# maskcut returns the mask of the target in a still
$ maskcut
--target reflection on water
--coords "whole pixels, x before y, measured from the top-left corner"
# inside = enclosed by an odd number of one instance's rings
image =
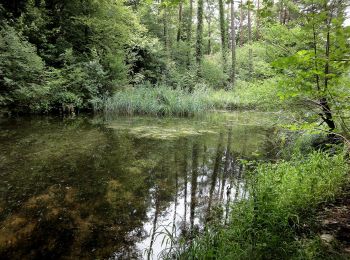
[[[168,248],[172,248],[176,237],[190,237],[212,219],[218,217],[226,221],[231,203],[245,196],[244,192],[244,169],[239,160],[264,155],[269,148],[268,142],[273,118],[265,114],[243,113],[215,113],[204,117],[192,119],[136,117],[102,118],[76,118],[72,119],[40,118],[0,119],[0,259],[68,258],[97,258],[128,259],[132,258],[157,259]]]

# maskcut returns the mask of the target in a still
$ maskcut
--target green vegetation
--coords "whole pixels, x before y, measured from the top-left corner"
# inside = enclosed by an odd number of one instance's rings
[[[188,92],[181,89],[170,89],[164,86],[154,88],[152,87],[139,87],[137,88],[119,92],[104,102],[105,107],[105,111],[109,112],[129,114],[129,115],[136,114],[170,115],[179,115],[181,116],[192,115],[196,113],[204,111],[211,108],[211,104],[207,101],[209,93],[204,89],[196,89],[193,93],[189,94]]]
[[[277,163],[259,163],[248,179],[248,185],[250,193],[250,197],[236,203],[232,208],[229,224],[222,226],[209,225],[205,233],[194,239],[189,248],[185,247],[177,252],[180,258],[187,259],[206,259],[210,258],[219,259],[325,259],[327,252],[323,251],[322,242],[312,234],[308,234],[308,229],[314,222],[313,217],[319,205],[332,200],[341,194],[342,187],[348,183],[348,176],[349,168],[342,152],[333,156],[323,152],[313,152],[306,156],[296,155],[289,161],[282,160]],[[341,252],[337,254],[333,252],[332,257],[341,257]]]
[[[40,113],[57,111],[71,113],[81,110],[103,110],[112,112],[166,115],[190,115],[205,110],[218,109],[254,108],[271,110],[289,108],[291,103],[285,104],[286,99],[295,104],[302,103],[331,129],[336,127],[333,117],[342,116],[349,107],[348,68],[349,39],[350,29],[344,25],[346,5],[344,1],[303,1],[299,4],[290,0],[275,4],[270,1],[242,1],[238,5],[232,0],[230,8],[223,1],[165,0],[159,1],[105,0],[100,3],[92,0],[86,1],[19,0],[11,1],[5,0],[0,7],[1,22],[0,27],[0,105],[11,111],[20,111]],[[145,85],[151,93],[146,95]],[[146,100],[135,101],[139,96]]]
[[[0,7],[0,83],[1,87],[0,100],[0,105],[9,107],[13,110],[40,112],[59,110],[87,109],[92,107],[92,100],[100,99],[112,92],[120,85],[125,84],[128,80],[128,66],[126,62],[127,51],[126,46],[139,37],[143,29],[139,24],[135,15],[122,1],[30,1],[15,0],[17,1],[4,1]]]
[[[126,132],[128,139],[106,133],[94,141],[93,134],[86,133],[81,135],[73,128],[69,134],[84,140],[75,144],[93,148],[78,166],[88,163],[95,182],[101,181],[97,177],[112,172],[118,167],[98,171],[103,162],[94,162],[96,147],[105,149],[101,157],[119,165],[126,161],[123,156],[135,156],[134,162],[145,156],[135,151],[142,138],[160,145],[165,140],[172,141],[185,139],[184,154],[170,154],[167,149],[163,151],[169,161],[184,157],[183,165],[173,168],[176,183],[171,181],[162,169],[161,174],[164,181],[139,189],[142,183],[128,184],[137,201],[140,193],[154,192],[154,198],[144,199],[155,204],[155,215],[152,245],[158,217],[162,211],[158,203],[162,190],[170,202],[172,194],[165,187],[170,187],[180,195],[178,175],[185,171],[183,193],[187,204],[187,183],[191,178],[190,233],[188,237],[185,222],[183,247],[172,247],[179,258],[256,259],[278,258],[313,259],[328,257],[321,250],[323,244],[312,231],[311,220],[322,203],[327,203],[339,195],[343,186],[348,183],[348,164],[349,148],[344,153],[340,143],[350,144],[350,49],[349,3],[345,0],[145,0],[3,0],[0,4],[0,113],[8,115],[56,113],[73,120],[79,112],[99,112],[105,120],[119,114],[185,117],[181,120],[196,120],[193,116],[213,110],[250,110],[279,112],[277,116],[294,118],[282,126],[277,118],[274,126],[305,134],[305,130],[312,132],[312,137],[306,141],[290,141],[300,148],[283,147],[289,136],[280,141],[270,124],[245,116],[243,125],[264,126],[266,150],[246,153],[246,143],[237,143],[240,149],[231,149],[233,113],[224,120],[225,130],[218,133],[215,129],[179,128],[175,126],[165,129],[165,124],[134,127],[112,124],[110,128]],[[233,205],[231,214],[226,223],[208,224],[203,216],[206,227],[205,233],[194,237],[197,198],[197,180],[200,173],[199,168],[206,174],[202,179],[212,179],[206,190],[209,196],[208,217],[215,197],[218,175],[222,176],[220,200],[224,198],[226,179],[245,168],[250,176],[239,176],[246,181],[247,196]],[[118,200],[118,189],[125,189],[116,178],[104,185],[111,209],[116,202],[125,211],[125,217],[134,215],[131,205],[125,206],[131,193]],[[127,182],[129,170],[138,179],[150,184],[157,176],[159,169],[132,168],[124,171]],[[204,134],[219,136],[218,146],[210,147],[193,140]],[[123,146],[127,142],[131,148],[124,151],[117,162],[109,149],[109,142]],[[111,210],[108,224],[99,229],[119,228],[117,211]],[[6,168],[15,179],[23,174],[3,165],[9,157],[0,155],[0,170]],[[57,152],[61,158],[70,158],[69,150],[70,144],[63,141]],[[260,162],[255,165],[247,159],[260,158],[262,152],[273,157],[274,162]],[[83,233],[92,241],[101,234],[88,235],[93,222],[89,219]],[[24,170],[33,169],[33,162],[20,158]],[[148,213],[143,206],[139,221],[133,225],[138,227]],[[35,158],[46,158],[45,149],[33,152]],[[158,147],[150,145],[152,151],[142,151],[150,157],[157,153]],[[218,153],[207,162],[206,153],[216,148]],[[2,138],[14,137],[10,128],[0,134]],[[0,198],[0,216],[6,207],[8,201]],[[83,216],[77,210],[74,214],[75,222],[82,221]],[[74,163],[57,159],[57,164],[65,166]],[[167,161],[159,160],[159,168],[166,169]],[[1,151],[11,155],[11,144]],[[3,238],[6,250],[11,251],[11,245]],[[227,133],[227,145],[223,145],[224,132]],[[19,221],[16,215],[7,225]],[[111,257],[100,248],[102,257]],[[203,153],[200,165],[198,156],[200,149]],[[112,229],[111,238],[107,244],[114,245]],[[193,141],[189,152],[187,145],[189,139]],[[89,244],[89,250],[95,250],[95,245]],[[51,170],[57,175],[60,167]],[[33,207],[29,200],[26,207]],[[103,201],[99,207],[106,208]]]
[[[190,93],[181,88],[171,89],[165,86],[141,86],[117,92],[112,97],[108,98],[102,103],[96,105],[96,109],[103,109],[109,113],[117,113],[130,115],[135,114],[169,115],[186,116],[192,115],[206,111],[216,109],[225,109],[229,110],[236,109],[247,109],[276,110],[276,105],[280,105],[280,108],[284,108],[287,104],[281,102],[276,96],[276,82],[273,80],[265,80],[265,81],[253,83],[245,82],[237,82],[237,87],[235,91],[216,90],[208,89],[204,85],[196,87],[194,91]]]

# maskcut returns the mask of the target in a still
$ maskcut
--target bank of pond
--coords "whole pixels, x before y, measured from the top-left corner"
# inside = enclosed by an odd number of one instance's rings
[[[329,256],[346,257],[342,252],[330,252],[321,240],[311,231],[313,217],[321,205],[335,199],[347,184],[349,171],[346,152],[341,144],[322,147],[323,151],[313,148],[314,136],[287,131],[276,124],[282,120],[280,113],[242,112],[218,112],[195,116],[190,118],[133,116],[113,116],[109,114],[98,116],[52,117],[40,116],[0,118],[0,259],[39,258],[151,259],[166,258],[193,259],[317,259]]]

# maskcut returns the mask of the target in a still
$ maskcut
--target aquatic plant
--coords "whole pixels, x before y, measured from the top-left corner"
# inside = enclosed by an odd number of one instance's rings
[[[208,94],[207,90],[203,88],[196,89],[192,94],[182,89],[171,89],[163,85],[155,87],[144,86],[137,88],[128,89],[117,93],[112,97],[106,100],[104,108],[104,112],[109,112],[132,115],[133,114],[171,115],[177,115],[184,116],[196,114],[212,108],[208,102],[205,102],[205,98]]]
[[[163,85],[153,86],[143,85],[117,92],[111,97],[104,101],[104,111],[107,113],[114,113],[131,115],[136,114],[166,115],[189,116],[213,109],[253,109],[258,108],[263,110],[274,109],[279,101],[276,96],[274,81],[266,81],[262,84],[256,83],[254,84],[241,81],[237,85],[237,89],[229,91],[208,89],[204,86],[196,86],[191,93],[187,89],[177,88],[173,89]]]

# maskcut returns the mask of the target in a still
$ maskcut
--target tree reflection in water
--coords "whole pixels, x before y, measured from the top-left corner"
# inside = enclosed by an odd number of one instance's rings
[[[243,197],[244,169],[237,158],[250,158],[253,152],[264,149],[266,131],[260,126],[227,125],[228,118],[215,115],[214,119],[163,119],[156,122],[148,118],[118,118],[107,122],[99,119],[78,118],[74,119],[32,118],[17,120],[4,120],[1,125],[0,146],[0,259],[35,258],[116,258],[120,259],[139,258],[153,259],[158,257],[166,247],[173,247],[177,237],[183,236],[189,239],[217,214],[226,219],[229,213],[230,203]],[[165,243],[169,235],[174,238]]]

